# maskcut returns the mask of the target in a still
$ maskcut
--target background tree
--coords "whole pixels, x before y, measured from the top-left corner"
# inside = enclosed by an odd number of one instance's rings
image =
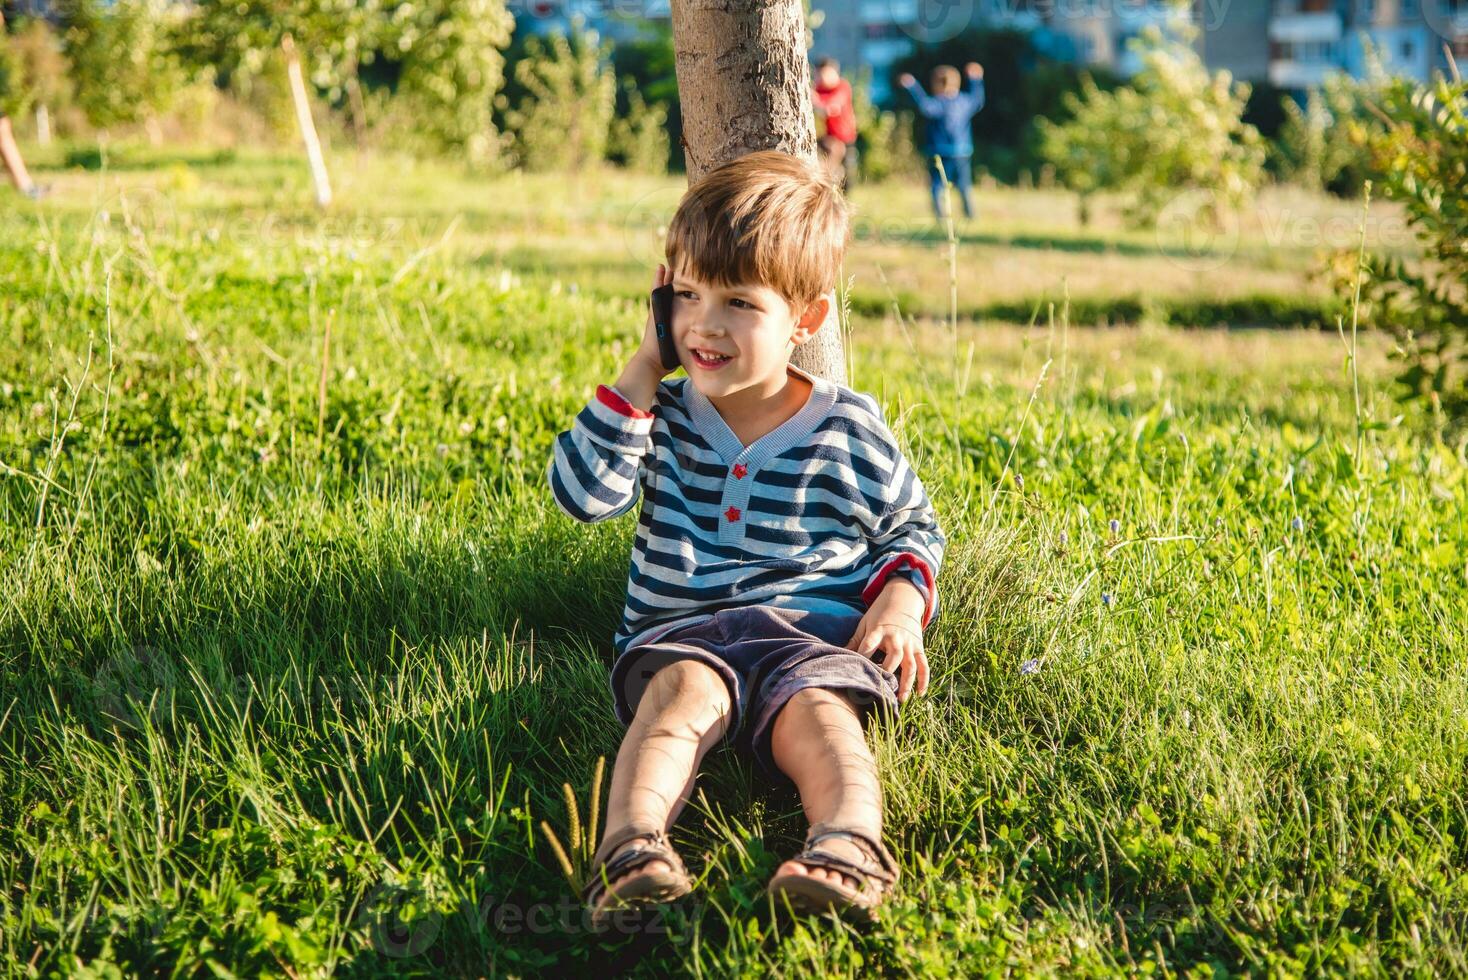
[[[195,57],[222,70],[227,76],[260,76],[270,58],[283,59],[296,119],[311,171],[317,202],[323,207],[329,204],[333,194],[311,108],[307,84],[341,98],[355,82],[357,67],[379,49],[387,24],[378,0],[201,0],[192,10],[190,21],[190,48]]]
[[[683,115],[682,141],[690,183],[728,161],[758,150],[779,149],[815,162],[816,142],[805,14],[801,0],[754,0],[736,5],[712,0],[672,0],[672,18],[679,92]],[[809,342],[796,348],[792,362],[803,370],[838,383],[846,382],[845,356],[834,292],[828,317]]]
[[[1383,182],[1387,196],[1401,202],[1424,253],[1421,259],[1405,260],[1401,255],[1371,256],[1362,290],[1362,322],[1388,330],[1397,342],[1394,354],[1406,364],[1397,380],[1406,396],[1433,399],[1460,422],[1468,416],[1468,83],[1455,75],[1452,81],[1439,75],[1431,86],[1396,77],[1385,83],[1375,101],[1380,127],[1356,133],[1367,149],[1374,176]],[[1336,288],[1343,293],[1353,288],[1357,276],[1355,251],[1338,259]]]
[[[1152,26],[1128,44],[1139,53],[1144,65],[1129,85],[1107,92],[1088,79],[1080,96],[1070,95],[1065,99],[1072,118],[1061,124],[1040,120],[1041,153],[1053,164],[1062,180],[1081,195],[1083,220],[1088,211],[1087,198],[1098,191],[1113,190],[1129,196],[1124,215],[1134,226],[1154,221],[1162,207],[1184,190],[1202,191],[1209,200],[1204,213],[1216,220],[1223,205],[1240,206],[1253,192],[1261,181],[1265,149],[1257,129],[1241,121],[1250,88],[1233,83],[1229,72],[1210,73],[1185,38],[1169,39]]]
[[[1365,145],[1367,132],[1378,134],[1382,131],[1379,121],[1366,109],[1385,77],[1378,74],[1368,81],[1356,80],[1343,72],[1328,76],[1322,85],[1309,91],[1304,107],[1292,99],[1283,100],[1285,119],[1277,139],[1271,146],[1275,167],[1281,178],[1304,187],[1349,196],[1359,196],[1370,165]]]
[[[0,58],[9,57],[14,70],[18,72],[30,110],[34,114],[37,142],[44,146],[51,142],[53,115],[70,103],[72,91],[66,59],[62,52],[60,40],[44,19],[32,18],[16,24],[16,32],[8,38],[8,53],[0,54]]]
[[[685,166],[680,145],[667,134],[682,132],[682,120],[671,30],[669,26],[657,22],[645,24],[643,33],[636,37],[621,41],[611,51],[612,66],[620,86],[616,113],[618,119],[633,116],[632,93],[636,93],[649,111],[661,111],[664,115],[665,150],[668,158],[664,169],[682,170]]]
[[[520,95],[516,107],[507,113],[507,121],[514,135],[514,148],[520,164],[530,171],[573,170],[605,160],[615,102],[615,78],[606,59],[607,51],[596,32],[583,30],[578,22],[568,34],[556,33],[545,39],[532,37],[526,42],[525,55],[515,65],[514,73]]]
[[[155,144],[162,140],[156,119],[168,111],[188,77],[175,49],[181,10],[158,0],[77,0],[69,6],[65,21],[64,50],[70,64],[78,104],[91,124],[104,130],[112,126],[143,123]]]
[[[630,80],[622,85],[627,101],[627,110],[615,117],[612,123],[609,145],[611,158],[634,171],[650,174],[665,174],[668,168],[669,144],[667,124],[668,114],[666,107],[660,103],[648,104]]]
[[[486,166],[498,158],[501,141],[493,121],[492,104],[503,83],[504,49],[510,40],[513,21],[502,0],[426,0],[401,3],[391,8],[389,54],[403,61],[397,97],[408,102],[419,130],[439,149],[463,154],[471,165]]]

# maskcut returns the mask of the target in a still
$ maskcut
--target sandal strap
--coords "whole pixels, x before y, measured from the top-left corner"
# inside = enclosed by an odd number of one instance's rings
[[[687,871],[678,854],[670,845],[664,831],[630,828],[625,832],[609,839],[599,849],[582,890],[583,902],[594,903],[606,888],[606,882],[635,870],[655,860],[661,860],[669,864],[677,875],[687,876]],[[647,838],[650,844],[627,849],[609,860],[600,859],[602,854],[614,852],[623,845],[638,838]]]
[[[836,870],[861,880],[871,878],[890,886],[898,880],[899,870],[895,860],[880,839],[856,829],[836,828],[824,823],[812,827],[806,839],[806,848],[795,858],[802,863]],[[820,842],[833,837],[849,839],[869,856],[866,864],[858,864],[846,858],[818,848]]]

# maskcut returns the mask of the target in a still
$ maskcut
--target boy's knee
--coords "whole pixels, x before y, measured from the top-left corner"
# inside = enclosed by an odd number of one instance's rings
[[[772,734],[779,736],[786,730],[814,725],[826,726],[830,720],[839,719],[846,720],[848,715],[860,728],[860,714],[851,692],[840,689],[809,687],[795,692],[780,708],[774,719]]]
[[[709,709],[721,715],[728,713],[732,703],[726,682],[713,668],[697,660],[684,659],[673,661],[658,669],[650,681],[638,705],[636,716],[646,719],[662,716],[674,711]]]

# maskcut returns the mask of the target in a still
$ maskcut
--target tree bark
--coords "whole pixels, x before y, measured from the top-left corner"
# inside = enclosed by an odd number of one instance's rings
[[[282,39],[281,45],[285,58],[290,89],[313,180],[318,206],[325,207],[331,203],[332,195],[329,178],[316,129],[312,117],[299,57],[291,35],[286,34]]]
[[[733,159],[759,150],[779,149],[816,162],[816,142],[802,0],[671,0],[675,61],[683,123],[682,140],[690,183]],[[845,359],[835,292],[826,295],[831,307],[820,329],[793,353],[792,363],[809,373],[845,385]]]

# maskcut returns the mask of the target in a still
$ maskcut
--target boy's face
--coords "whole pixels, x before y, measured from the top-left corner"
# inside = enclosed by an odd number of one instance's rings
[[[680,359],[693,384],[707,397],[718,398],[784,376],[795,345],[806,342],[824,320],[827,301],[820,298],[799,316],[781,294],[763,285],[718,286],[695,279],[685,271],[674,276],[673,332]]]
[[[839,80],[839,70],[832,66],[827,65],[818,68],[817,73],[818,84],[823,88],[829,88],[837,84]]]

